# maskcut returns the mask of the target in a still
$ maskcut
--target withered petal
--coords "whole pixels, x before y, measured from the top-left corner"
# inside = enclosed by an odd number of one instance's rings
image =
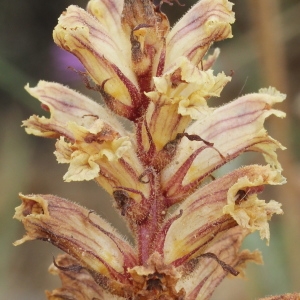
[[[94,272],[110,277],[119,278],[120,281],[124,280],[124,273],[127,268],[136,265],[137,260],[135,250],[104,220],[90,211],[76,204],[61,198],[51,195],[25,195],[19,194],[23,204],[16,208],[16,212],[14,217],[22,222],[27,232],[23,238],[15,242],[14,245],[19,245],[26,241],[31,240],[38,239],[50,242],[78,260],[82,266]]]
[[[187,276],[183,276],[181,280],[177,284],[176,288],[178,289],[184,287],[187,294],[187,299],[192,300],[199,300],[210,299],[210,297],[216,288],[228,274],[228,271],[223,269],[221,265],[215,260],[209,257],[199,257],[195,259],[187,266],[182,271],[184,275],[185,271]],[[260,264],[262,263],[261,255],[258,251],[250,252],[246,250],[239,252],[240,247],[245,237],[249,232],[246,230],[239,227],[235,227],[227,231],[224,235],[219,237],[214,245],[208,248],[205,252],[208,253],[213,253],[217,258],[236,270],[242,271],[247,262],[254,262]]]
[[[285,178],[277,170],[273,170],[268,166],[263,167],[259,166],[253,174],[244,174],[229,188],[227,196],[227,203],[222,210],[226,214],[230,214],[237,222],[242,227],[247,228],[253,232],[258,230],[262,239],[266,238],[268,245],[270,238],[270,234],[268,222],[274,214],[282,214],[281,204],[273,200],[272,200],[267,203],[263,200],[259,200],[256,195],[258,190],[262,190],[264,185],[268,184],[273,185],[280,185],[286,182]]]
[[[49,300],[68,300],[70,299],[83,300],[100,299],[98,300],[112,299],[112,294],[110,299],[107,297],[107,293],[97,284],[92,276],[87,271],[83,269],[79,270],[74,270],[70,269],[70,265],[71,266],[79,265],[79,262],[70,256],[68,255],[59,255],[55,260],[56,264],[61,268],[65,268],[66,270],[59,269],[52,264],[48,271],[54,275],[59,275],[62,283],[62,287],[58,289],[51,291],[46,291],[46,295]]]

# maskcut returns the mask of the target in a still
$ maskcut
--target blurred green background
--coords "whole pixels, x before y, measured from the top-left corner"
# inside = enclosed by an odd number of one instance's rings
[[[64,56],[53,43],[51,35],[60,13],[70,4],[76,4],[82,7],[86,6],[87,0],[66,0],[54,1],[32,0],[21,1],[17,0],[0,1],[0,161],[0,299],[18,299],[27,300],[44,299],[44,290],[60,286],[59,279],[47,273],[47,268],[51,264],[53,255],[60,252],[51,245],[37,241],[29,242],[17,247],[11,244],[23,236],[24,230],[21,223],[12,219],[14,208],[20,204],[18,193],[51,193],[83,204],[106,218],[125,234],[124,225],[112,210],[110,201],[106,194],[93,182],[81,183],[64,183],[62,178],[67,166],[57,164],[54,155],[54,141],[27,135],[21,127],[21,121],[33,114],[43,114],[37,101],[26,94],[23,88],[28,81],[32,87],[41,79],[61,82],[85,93],[87,92],[81,80],[68,66],[76,66],[76,61]],[[268,199],[273,198],[283,203],[284,215],[274,217],[271,223],[271,242],[269,247],[255,234],[246,240],[245,246],[254,249],[259,248],[263,253],[265,262],[264,266],[250,265],[247,271],[247,280],[225,280],[212,299],[255,299],[272,294],[300,291],[300,206],[298,198],[300,191],[299,169],[300,149],[299,137],[300,111],[300,0],[236,0],[234,8],[237,20],[233,27],[234,38],[217,44],[221,49],[221,55],[216,68],[228,74],[233,70],[233,80],[224,90],[221,99],[217,99],[214,104],[230,101],[242,94],[256,91],[261,87],[273,85],[288,95],[287,100],[279,107],[289,114],[284,121],[271,116],[267,123],[269,131],[273,137],[281,141],[289,149],[279,154],[288,182],[285,186],[273,188],[264,193],[263,198]],[[180,0],[186,7],[163,5],[173,23],[196,1]],[[246,157],[242,160],[231,164],[247,163],[251,158]],[[88,92],[95,100],[99,96],[95,93]]]

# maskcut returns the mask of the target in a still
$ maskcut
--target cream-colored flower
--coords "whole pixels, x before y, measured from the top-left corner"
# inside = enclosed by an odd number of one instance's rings
[[[175,62],[178,58],[182,56],[186,57],[196,65],[200,63],[209,48],[213,42],[232,37],[231,24],[235,22],[234,14],[232,11],[233,4],[226,0],[202,0],[197,3],[191,8],[187,14],[183,16],[180,20],[172,29],[166,40],[167,47],[166,52],[166,62],[165,67],[167,71]]]
[[[256,252],[252,253],[245,251],[238,253],[240,245],[247,232],[238,227],[224,233],[223,237],[215,239],[213,246],[206,248],[210,252],[203,253],[193,258],[170,264],[158,245],[151,245],[156,249],[143,264],[139,264],[139,256],[135,249],[126,241],[106,222],[92,211],[58,197],[50,195],[20,195],[22,202],[21,206],[17,207],[15,217],[23,223],[27,233],[23,238],[15,242],[15,246],[27,241],[37,239],[48,241],[69,254],[56,259],[50,269],[51,273],[60,275],[64,287],[47,293],[48,299],[54,299],[59,296],[77,297],[77,299],[87,299],[92,295],[105,299],[155,299],[159,296],[168,299],[194,299],[199,292],[197,287],[201,282],[206,282],[200,294],[200,299],[205,299],[204,295],[210,295],[219,281],[229,272],[238,273],[234,268],[241,268],[246,261],[260,262],[260,255]],[[157,232],[158,242],[163,239],[163,231]],[[230,265],[223,263],[224,258]],[[206,277],[210,274],[214,275],[210,278]],[[217,255],[219,260],[215,260]]]
[[[183,132],[192,120],[200,119],[211,113],[211,109],[208,106],[206,101],[211,97],[215,97],[219,96],[222,89],[230,79],[223,72],[214,77],[212,70],[202,71],[185,57],[179,57],[175,65],[160,77],[154,77],[155,91],[145,93],[151,100],[146,116],[150,132],[154,143],[157,149],[161,150],[166,143],[175,138],[177,133]]]
[[[171,219],[175,216],[179,216],[172,224],[167,232],[163,247],[166,262],[175,264],[189,259],[207,251],[208,245],[213,245],[215,238],[238,224],[242,227],[252,230],[260,230],[266,234],[268,231],[267,222],[273,214],[282,212],[276,203],[277,209],[270,209],[274,206],[273,202],[263,206],[256,206],[250,198],[253,197],[262,190],[263,186],[267,184],[276,185],[284,183],[284,179],[278,172],[273,170],[268,166],[251,165],[236,170],[224,176],[213,181],[201,188],[197,190],[183,201],[169,218]],[[251,218],[248,217],[249,221],[252,226],[246,225],[236,216],[239,211],[248,211]],[[260,214],[256,216],[253,210],[257,209],[264,218],[259,223],[255,224],[255,220],[261,218]],[[241,200],[237,201],[240,196],[240,191],[248,191],[248,194]]]
[[[118,187],[137,190],[145,197],[149,196],[150,190],[149,186],[142,183],[138,178],[145,170],[137,156],[133,142],[130,137],[131,133],[127,132],[115,117],[109,111],[90,99],[60,84],[40,81],[37,87],[31,88],[26,85],[26,90],[33,96],[42,102],[42,106],[50,112],[50,118],[34,116],[23,122],[23,126],[26,126],[27,133],[34,134],[39,136],[57,138],[55,154],[59,163],[66,163],[70,164],[68,171],[64,177],[64,181],[77,181],[90,180],[94,179],[98,182],[111,194]],[[141,196],[133,193],[131,196],[136,201],[141,202]]]
[[[230,24],[234,22],[234,17],[231,10],[232,4],[226,0],[210,1],[204,0],[195,5],[174,27],[169,33],[169,21],[160,10],[155,8],[151,1],[137,1],[121,0],[117,3],[112,0],[93,0],[88,3],[87,11],[75,6],[71,6],[60,16],[58,24],[53,32],[54,40],[59,46],[76,55],[85,67],[88,73],[94,81],[107,104],[113,111],[134,121],[141,116],[147,108],[149,101],[144,93],[152,90],[153,86],[152,77],[161,75],[164,70],[168,71],[179,57],[185,56],[196,65],[200,63],[210,45],[215,41],[224,39],[232,36]],[[176,43],[176,47],[172,46]]]
[[[111,268],[120,273],[124,272],[124,266],[131,267],[136,264],[135,257],[135,253],[131,246],[105,221],[93,213],[80,206],[55,196],[49,195],[28,195],[26,196],[21,194],[22,204],[16,210],[15,218],[22,221],[27,231],[27,235],[15,242],[15,246],[26,241],[41,238],[49,241],[56,245],[63,250],[70,253],[85,266],[105,275],[111,272]],[[61,220],[66,218],[67,215],[68,217],[63,227],[61,227]],[[81,232],[82,227],[85,229],[85,233]],[[121,251],[119,247],[123,247]],[[95,254],[99,255],[96,258]]]
[[[273,185],[285,183],[285,179],[276,171],[267,166],[260,168],[261,172],[252,176],[248,173],[243,177],[241,176],[236,183],[232,185],[228,191],[227,200],[228,204],[224,206],[223,211],[226,214],[230,214],[241,227],[248,228],[252,231],[260,230],[261,239],[266,238],[268,243],[270,238],[269,226],[268,222],[273,214],[282,214],[281,204],[273,200],[267,203],[263,200],[259,200],[255,194],[257,188],[263,187],[264,184],[273,184]]]
[[[275,151],[278,148],[285,149],[281,144],[269,136],[263,126],[265,119],[272,114],[282,118],[286,115],[280,111],[272,109],[273,105],[284,100],[285,96],[262,91],[263,92],[246,95],[214,110],[212,114],[191,124],[185,131],[190,135],[197,135],[213,144],[213,147],[200,140],[192,140],[188,138],[182,138],[172,162],[163,169],[161,177],[162,187],[167,197],[173,202],[179,201],[197,187],[202,180],[208,176],[215,170],[242,153],[246,151],[254,151],[261,152],[269,165],[281,172],[281,167],[278,161]]]

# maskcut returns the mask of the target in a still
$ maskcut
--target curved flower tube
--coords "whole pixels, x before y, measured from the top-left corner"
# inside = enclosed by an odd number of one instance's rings
[[[172,203],[176,202],[196,188],[202,180],[226,163],[246,151],[255,151],[263,153],[267,162],[276,169],[280,171],[281,167],[277,159],[275,151],[278,148],[285,149],[281,144],[269,136],[263,126],[264,120],[269,116],[273,114],[279,117],[283,117],[286,115],[280,111],[272,109],[272,105],[285,99],[285,95],[279,93],[273,89],[263,90],[258,93],[251,94],[243,96],[223,106],[214,110],[210,115],[191,124],[185,131],[190,135],[198,135],[203,139],[212,143],[214,147],[206,144],[202,141],[192,140],[188,138],[183,138],[178,146],[176,154],[170,164],[164,168],[161,174],[163,190]]]

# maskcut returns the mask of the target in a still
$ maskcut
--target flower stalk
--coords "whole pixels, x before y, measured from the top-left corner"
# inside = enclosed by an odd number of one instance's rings
[[[219,97],[224,86],[231,81],[231,77],[222,72],[215,75],[212,68],[220,52],[217,48],[210,55],[209,48],[215,42],[232,37],[231,25],[234,21],[233,4],[226,0],[201,0],[171,29],[167,16],[160,10],[163,2],[173,5],[172,1],[161,1],[157,6],[151,0],[90,0],[85,10],[71,4],[61,16],[53,32],[54,41],[60,47],[74,54],[85,67],[84,77],[88,87],[98,91],[105,105],[101,105],[61,84],[40,81],[36,87],[25,87],[30,94],[41,102],[42,108],[51,113],[49,118],[34,116],[23,122],[26,132],[38,136],[56,139],[55,154],[58,162],[70,165],[63,179],[67,182],[73,181],[94,180],[112,196],[113,204],[132,232],[134,244],[130,243],[102,218],[93,212],[62,198],[50,195],[20,195],[22,203],[16,210],[15,218],[22,222],[27,234],[14,245],[18,245],[29,240],[38,239],[50,242],[65,252],[53,261],[49,271],[60,276],[63,287],[45,293],[49,299],[208,299],[225,276],[229,274],[241,276],[247,262],[262,263],[259,251],[240,250],[241,243],[249,233],[256,231],[269,242],[270,235],[268,222],[274,214],[282,214],[281,205],[275,201],[266,202],[257,198],[267,184],[278,185],[285,183],[280,164],[277,159],[276,149],[285,149],[279,142],[270,137],[264,128],[264,120],[271,115],[284,118],[284,113],[272,108],[275,104],[284,100],[285,96],[273,88],[263,89],[256,93],[243,96],[221,107],[209,107],[208,102],[211,97]],[[242,167],[218,178],[214,178],[213,172],[246,151],[261,152],[267,165],[251,165]],[[132,129],[123,128],[122,117],[132,122]]]

